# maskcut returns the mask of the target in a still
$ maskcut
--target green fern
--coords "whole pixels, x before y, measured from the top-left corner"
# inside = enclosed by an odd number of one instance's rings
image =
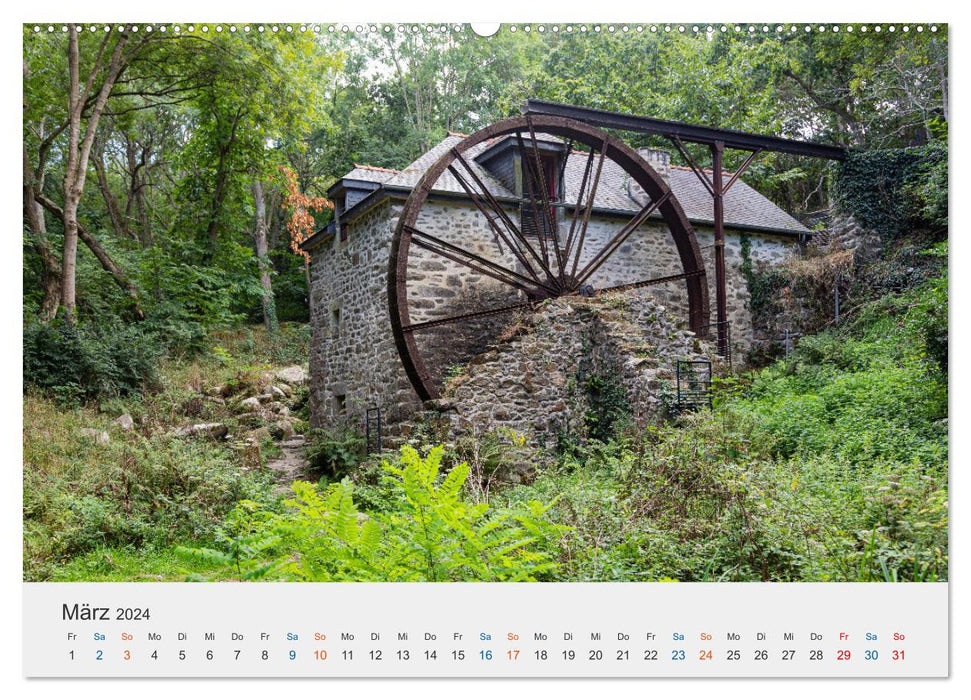
[[[231,513],[222,527],[217,530],[216,542],[223,549],[178,547],[176,551],[191,560],[231,570],[237,580],[243,581],[267,579],[281,564],[280,558],[266,558],[280,542],[280,536],[267,531],[266,525],[273,520],[258,510],[258,504],[251,501],[241,501]],[[192,574],[189,580],[206,580],[197,574]]]
[[[287,514],[264,513],[245,501],[235,510],[221,540],[224,550],[202,549],[186,551],[202,562],[233,568],[241,581],[274,575],[284,578],[307,581],[534,581],[555,570],[556,564],[550,553],[556,551],[555,543],[569,528],[553,524],[546,519],[547,506],[533,500],[523,509],[494,509],[487,503],[469,503],[462,496],[470,468],[464,462],[442,475],[443,448],[435,447],[424,457],[411,447],[403,447],[395,464],[385,463],[384,468],[392,484],[395,506],[389,511],[367,515],[360,512],[354,501],[354,485],[348,478],[324,489],[305,482],[295,482]]]

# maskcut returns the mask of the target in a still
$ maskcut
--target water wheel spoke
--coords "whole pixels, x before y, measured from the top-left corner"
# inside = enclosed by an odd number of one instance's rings
[[[598,160],[597,170],[588,196],[581,223],[576,252],[574,256],[571,272],[571,277],[575,278],[581,257],[583,245],[587,230],[602,172],[604,161],[606,157],[608,142],[609,137],[605,136],[601,147],[600,156]],[[591,147],[591,156],[593,150]]]
[[[405,226],[406,231],[415,245],[435,254],[444,257],[462,265],[474,271],[521,290],[529,294],[535,294],[539,288],[554,291],[545,285],[476,254],[411,226]]]
[[[565,181],[566,171],[569,159],[573,152],[574,144],[573,140],[571,138],[568,142],[563,158],[561,159],[558,177],[561,184],[561,193],[563,197],[564,204],[566,200],[565,193]]]
[[[409,333],[435,327],[501,314],[531,307],[534,303],[527,301],[490,309],[473,312],[411,324],[403,327],[402,330]]]
[[[644,288],[704,275],[705,271],[702,269],[689,272],[673,274],[671,275],[618,285],[597,290],[598,295]]]
[[[523,232],[512,220],[495,197],[488,189],[475,171],[457,149],[452,148],[452,156],[461,163],[491,208],[506,226],[508,230],[539,265],[551,283],[555,282],[555,277],[548,265],[532,246]]]
[[[670,198],[673,193],[669,190],[657,200],[646,205],[619,231],[606,244],[583,269],[578,276],[576,283],[577,287],[583,284],[629,237],[650,215]]]
[[[531,277],[538,282],[539,278],[525,254],[524,250],[513,242],[495,220],[500,217],[490,215],[480,196],[456,169],[450,165],[448,169],[466,192],[476,207],[486,219],[490,227],[498,238],[508,246],[510,250]]]
[[[562,284],[564,275],[563,262],[559,245],[558,234],[555,217],[552,208],[552,199],[549,185],[546,179],[535,131],[531,118],[527,116],[527,124],[529,128],[531,147],[533,158],[533,171],[540,185],[540,193],[548,226],[557,265],[558,275]]]
[[[537,204],[534,184],[533,169],[529,164],[529,160],[526,156],[526,149],[520,132],[516,132],[516,137],[523,161],[526,165],[529,174],[523,172],[523,177],[526,187],[533,219],[536,226],[537,234],[537,238],[544,262],[544,267],[548,269],[550,268],[549,252],[543,227],[540,223],[541,210]],[[521,222],[521,228],[525,229],[525,225]],[[556,274],[554,278],[559,277]]]

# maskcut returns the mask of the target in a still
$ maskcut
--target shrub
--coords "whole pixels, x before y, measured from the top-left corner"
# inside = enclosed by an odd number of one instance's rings
[[[280,577],[309,581],[530,581],[547,575],[557,566],[545,550],[566,529],[549,523],[545,517],[546,507],[533,500],[521,508],[493,508],[487,503],[468,503],[461,495],[470,469],[463,462],[444,475],[440,473],[443,447],[433,448],[425,458],[411,447],[403,447],[396,463],[383,466],[394,485],[393,507],[383,513],[361,514],[354,501],[354,484],[348,479],[322,489],[301,481],[293,485],[295,497],[289,504],[291,510],[281,515],[270,514],[247,503],[241,504],[231,522],[240,535],[233,551],[223,553],[226,562],[239,560],[232,552],[240,552],[245,561],[235,564],[237,571],[275,572]],[[256,556],[274,536],[279,538],[276,559]]]
[[[947,378],[946,373],[947,303],[945,274],[901,295],[888,295],[861,308],[846,326],[802,339],[790,357],[757,373],[746,396],[734,401],[726,410],[747,414],[757,422],[751,437],[770,452],[782,457],[830,454],[858,465],[894,461],[940,468],[947,463]]]
[[[341,479],[353,468],[360,464],[365,457],[365,439],[353,430],[313,429],[308,436],[307,456],[309,465],[312,470],[330,479]]]
[[[864,467],[825,455],[776,460],[748,439],[755,424],[748,416],[718,411],[714,416],[692,415],[679,426],[651,429],[640,442],[586,455],[583,465],[569,464],[542,472],[530,486],[505,490],[498,498],[510,508],[525,500],[557,497],[548,517],[574,525],[556,544],[557,579],[572,581],[749,580],[800,581],[944,580],[948,571],[947,536],[948,525],[946,472],[910,463],[871,461]]]
[[[136,431],[123,432],[103,421],[93,409],[86,407],[68,411],[56,408],[50,401],[30,391],[24,400],[24,451],[23,474],[24,567],[27,580],[43,580],[51,576],[56,565],[99,548],[162,548],[181,541],[210,540],[216,533],[217,527],[240,499],[260,500],[272,506],[277,499],[272,496],[273,478],[268,472],[242,472],[228,447],[207,441],[182,439],[160,433],[147,438]],[[111,442],[103,445],[79,437],[80,429],[94,425],[111,433]]]
[[[145,389],[157,383],[156,368],[158,359],[163,351],[155,335],[144,332],[137,326],[108,322],[102,324],[90,323],[73,326],[56,319],[50,323],[29,323],[24,328],[24,382],[38,387],[57,397],[71,401],[96,399],[140,393]]]

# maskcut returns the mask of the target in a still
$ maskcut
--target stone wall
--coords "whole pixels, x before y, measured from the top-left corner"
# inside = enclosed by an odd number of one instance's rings
[[[394,222],[390,200],[385,200],[348,226],[348,239],[342,242],[336,235],[312,251],[311,278],[311,319],[312,335],[310,356],[311,422],[314,427],[339,424],[346,421],[358,429],[367,407],[381,406],[385,422],[394,423],[405,420],[421,407],[402,369],[391,331],[387,303],[387,269]]]
[[[713,358],[710,345],[700,341],[646,291],[634,291],[591,298],[575,297],[548,300],[491,348],[472,359],[461,373],[449,379],[439,408],[447,417],[452,436],[508,428],[527,435],[530,440],[544,444],[556,439],[558,433],[584,437],[591,426],[586,416],[621,408],[638,426],[654,423],[664,416],[675,396],[675,362],[680,359],[696,360]]]
[[[345,421],[360,428],[367,407],[380,406],[386,427],[407,421],[422,408],[400,363],[391,331],[387,297],[387,270],[392,236],[401,210],[401,200],[385,199],[345,225],[347,241],[334,236],[312,249],[311,325],[313,333],[310,364],[311,378],[312,425],[323,426]],[[461,265],[413,246],[409,258],[409,312],[413,323],[524,301],[525,295]],[[501,314],[416,332],[416,340],[428,371],[437,383],[458,372],[517,320],[514,314]],[[640,228],[590,279],[595,289],[682,272],[680,260],[669,231],[654,221]],[[521,270],[511,252],[497,239],[475,207],[459,202],[427,203],[416,226],[442,239],[456,243],[506,267]],[[732,326],[733,356],[742,358],[753,342],[748,286],[742,271],[741,239],[736,231],[726,230],[728,310]],[[751,234],[751,259],[766,264],[778,263],[797,246],[792,238]],[[644,291],[666,308],[669,316],[684,327],[687,316],[685,285],[682,281],[653,287]],[[580,263],[581,268],[624,223],[623,219],[592,218]],[[699,227],[695,232],[706,263],[713,322],[715,318],[712,230]]]
[[[647,279],[682,273],[682,266],[673,238],[665,227],[656,223],[640,228],[591,278],[594,288],[604,288],[635,280]],[[747,279],[742,271],[743,264],[741,234],[727,229],[725,239],[727,317],[731,324],[732,357],[743,358],[754,342],[754,332],[750,310],[750,296]],[[793,238],[763,234],[747,234],[751,243],[750,253],[753,263],[760,265],[776,265],[798,250],[798,244]],[[714,232],[712,228],[699,226],[694,229],[707,272],[711,323],[716,322],[716,295],[714,265]],[[654,297],[678,319],[686,320],[688,313],[687,298],[684,282],[678,281],[648,288]],[[610,239],[623,223],[616,220],[591,220],[588,230],[589,244],[585,244],[581,267]]]

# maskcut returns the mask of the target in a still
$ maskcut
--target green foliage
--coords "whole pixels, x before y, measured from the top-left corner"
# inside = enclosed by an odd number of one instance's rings
[[[888,296],[861,309],[852,324],[817,335],[803,338],[789,358],[763,370],[753,381],[748,397],[734,404],[733,409],[759,418],[753,437],[782,457],[830,454],[856,465],[890,460],[939,468],[947,462],[947,377],[946,372],[947,305],[946,274],[900,296]]]
[[[466,484],[468,495],[474,500],[481,502],[489,500],[492,490],[510,482],[521,480],[529,475],[535,466],[542,460],[543,456],[528,440],[527,436],[509,428],[500,428],[481,434],[470,432],[459,436],[454,443],[454,461],[468,463],[470,471]]]
[[[355,431],[348,429],[313,429],[308,436],[307,457],[310,468],[330,479],[341,479],[365,458],[365,438]]]
[[[166,340],[173,353],[189,356],[206,350],[207,337],[210,330],[239,327],[247,309],[258,304],[262,290],[258,282],[255,258],[250,250],[227,240],[220,247],[221,254],[215,264],[201,264],[196,245],[181,250],[182,243],[173,240],[163,251],[162,245],[154,247],[140,257],[140,280],[143,286],[153,292],[145,310],[148,316],[144,324]]]
[[[89,323],[74,326],[58,321],[48,324],[34,322],[25,324],[23,345],[24,385],[34,385],[67,402],[105,398],[139,393],[157,383],[156,367],[163,350],[157,337],[138,326],[126,326],[116,323]]]
[[[751,437],[757,422],[745,414],[718,411],[713,415],[686,417],[680,425],[651,430],[635,443],[611,446],[539,474],[533,484],[501,492],[499,502],[514,506],[522,499],[558,497],[548,516],[575,526],[558,543],[559,581],[813,581],[940,580],[948,578],[946,472],[906,463],[876,462],[863,468],[823,455],[780,460],[761,450]]]
[[[926,287],[926,293],[919,295],[914,315],[918,331],[922,340],[926,356],[936,363],[940,376],[946,379],[948,372],[948,294],[947,243],[945,242],[937,245],[926,253],[943,261],[944,266],[941,274],[930,280]]]
[[[241,498],[273,503],[271,478],[265,473],[241,471],[229,447],[203,440],[184,440],[163,432],[147,437],[136,431],[121,431],[87,407],[67,411],[30,392],[24,398],[24,464],[24,567],[28,580],[46,580],[58,564],[100,548],[162,548],[185,540],[207,541],[216,535],[216,528]],[[104,445],[81,435],[82,429],[93,426],[108,433],[111,441]]]
[[[621,378],[613,368],[603,362],[595,352],[585,353],[581,359],[575,376],[576,386],[582,394],[583,400],[587,408],[583,418],[588,438],[605,442],[614,437],[616,431],[629,421],[630,413],[627,392]],[[591,345],[590,340],[584,340],[584,344]]]
[[[396,462],[383,465],[394,492],[388,510],[367,514],[360,512],[354,502],[354,485],[348,478],[322,489],[301,481],[293,484],[294,496],[286,513],[269,515],[244,502],[231,519],[235,526],[247,534],[238,557],[230,551],[221,552],[222,562],[242,558],[252,567],[251,556],[273,537],[280,537],[271,559],[250,570],[271,572],[283,578],[310,581],[528,581],[547,576],[557,567],[542,549],[547,548],[567,529],[550,523],[544,516],[548,508],[533,500],[518,508],[495,508],[486,503],[468,503],[461,494],[470,469],[464,462],[441,474],[442,447],[433,448],[425,458],[412,448],[403,447]]]
[[[865,227],[878,232],[886,240],[894,239],[907,229],[923,226],[947,226],[947,165],[948,155],[946,145],[936,143],[931,146],[886,150],[851,151],[846,160],[837,165],[834,189],[835,200]]]
[[[265,524],[267,517],[264,513],[261,521],[255,513],[258,506],[254,501],[243,501],[231,512],[222,526],[216,529],[214,540],[216,547],[176,547],[175,551],[199,563],[219,568],[230,568],[235,574],[236,580],[243,581],[264,579],[283,563],[279,560],[263,561],[267,552],[279,542],[279,536],[267,533],[260,525]],[[207,579],[200,574],[189,576],[189,580],[202,581]]]
[[[588,409],[584,416],[589,438],[606,441],[613,437],[618,423],[629,417],[629,408],[626,391],[620,378],[615,374],[598,374],[587,375],[583,380],[582,387],[588,400]]]

